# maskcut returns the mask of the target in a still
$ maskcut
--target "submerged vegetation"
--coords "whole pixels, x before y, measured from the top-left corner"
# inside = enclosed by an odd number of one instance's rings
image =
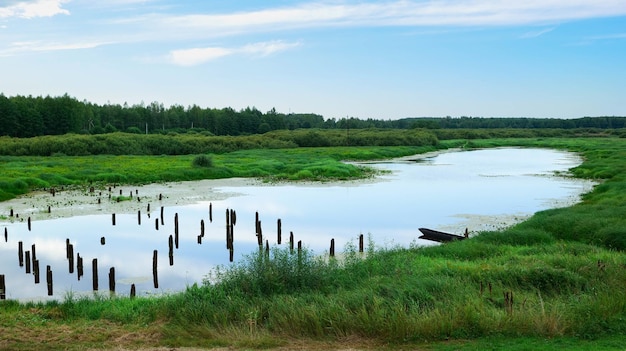
[[[517,343],[529,349],[620,349],[626,342],[626,218],[626,139],[611,136],[570,138],[535,137],[441,139],[417,145],[390,146],[294,147],[234,150],[210,153],[211,167],[194,167],[194,158],[206,151],[174,156],[117,156],[113,155],[44,157],[36,156],[1,156],[0,197],[9,198],[33,188],[60,185],[117,182],[142,183],[156,181],[240,176],[273,179],[349,179],[369,176],[372,171],[339,161],[389,158],[449,148],[475,148],[509,146],[552,148],[577,152],[584,158],[583,164],[571,170],[573,176],[602,182],[579,203],[570,207],[539,212],[526,221],[505,230],[481,233],[472,239],[431,247],[379,247],[371,241],[363,254],[350,243],[339,260],[316,257],[305,248],[297,253],[280,247],[250,255],[245,261],[210,272],[204,282],[189,286],[185,292],[157,297],[128,298],[100,295],[90,299],[68,296],[61,302],[19,304],[14,301],[0,302],[0,336],[0,348],[30,349],[33,341],[45,343],[48,348],[78,350],[93,347],[122,346],[133,348],[143,345],[252,348],[263,349],[305,344],[315,348],[327,348],[334,343],[352,348],[511,349]],[[321,133],[310,140],[333,140],[333,135]],[[272,137],[282,143],[294,142]]]

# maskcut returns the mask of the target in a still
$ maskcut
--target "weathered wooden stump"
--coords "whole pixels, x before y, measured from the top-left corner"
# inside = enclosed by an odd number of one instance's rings
[[[84,274],[83,258],[81,257],[79,253],[77,253],[77,278],[80,282],[80,279]]]
[[[168,243],[169,251],[168,250],[169,262],[170,266],[173,266],[174,262],[173,258],[174,240],[171,234],[168,239]]]
[[[35,284],[39,284],[40,282],[40,273],[39,264],[39,260],[35,259],[33,262],[33,272]]]
[[[24,256],[23,247],[23,243],[24,242],[20,241],[18,243],[18,256],[19,266],[22,267],[24,266]]]
[[[0,275],[0,300],[5,300],[6,298],[6,288],[5,275],[1,274]]]
[[[50,264],[49,266],[48,264],[46,270],[46,274],[47,288],[48,296],[52,296],[53,294],[53,278],[51,268]]]
[[[69,273],[72,274],[74,273],[74,252],[73,245],[71,244],[69,244],[68,249],[68,265]]]
[[[92,261],[92,265],[93,279],[92,281],[93,291],[98,291],[98,273],[97,260],[95,257]]]
[[[30,274],[31,272],[31,264],[30,251],[26,251],[25,254],[25,272],[26,274]]]
[[[359,239],[359,251],[360,253],[364,252],[364,238],[363,234],[360,234]]]
[[[155,250],[153,252],[153,279],[154,287],[156,290],[159,286],[158,282],[157,263],[158,252],[159,251]]]
[[[178,249],[179,247],[179,232],[178,217],[178,213],[175,213],[174,222],[175,229],[174,240],[175,248]]]
[[[111,267],[109,271],[109,276],[108,274],[109,282],[109,290],[111,293],[115,293],[116,282],[115,281],[115,268],[113,267]]]
[[[212,203],[210,203],[209,206],[209,220],[211,224],[212,222]]]

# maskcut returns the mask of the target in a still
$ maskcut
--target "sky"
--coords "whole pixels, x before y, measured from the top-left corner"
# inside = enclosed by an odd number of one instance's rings
[[[169,0],[0,0],[0,93],[9,96],[68,96],[99,104],[140,104],[161,103],[166,107],[174,105],[243,109],[251,106],[265,113],[273,108],[279,113],[316,113],[328,118],[392,119],[431,116],[576,118],[586,116],[626,116],[626,0],[399,0],[377,1],[335,0],[268,0],[264,1],[210,0],[197,1]]]

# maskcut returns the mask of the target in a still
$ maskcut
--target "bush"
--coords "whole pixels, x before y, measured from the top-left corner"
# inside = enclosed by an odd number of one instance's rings
[[[192,163],[194,167],[196,167],[209,168],[213,166],[213,162],[212,158],[208,155],[198,155],[193,159]]]

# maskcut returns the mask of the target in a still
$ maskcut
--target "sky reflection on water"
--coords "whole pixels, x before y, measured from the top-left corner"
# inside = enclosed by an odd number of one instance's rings
[[[46,264],[51,266],[54,279],[54,298],[61,299],[69,292],[76,294],[91,293],[93,281],[91,264],[93,257],[98,259],[99,291],[107,293],[109,267],[116,267],[116,293],[126,296],[134,282],[140,295],[179,291],[192,284],[201,282],[216,265],[229,265],[225,239],[225,209],[234,209],[238,215],[234,231],[235,261],[257,249],[254,225],[255,211],[259,213],[265,239],[274,247],[277,242],[277,219],[282,220],[282,246],[287,246],[289,233],[293,232],[295,240],[321,254],[328,251],[331,239],[335,239],[338,252],[349,242],[355,243],[360,233],[370,237],[379,246],[408,245],[412,243],[428,245],[432,243],[417,239],[419,226],[461,233],[466,226],[472,231],[494,228],[514,217],[521,219],[543,209],[569,204],[577,200],[580,194],[590,190],[593,184],[589,182],[553,176],[555,172],[564,172],[580,163],[580,159],[573,154],[550,150],[534,149],[492,149],[475,151],[446,153],[417,162],[413,160],[373,163],[369,165],[390,171],[377,181],[324,184],[288,184],[230,187],[218,188],[222,192],[239,194],[222,200],[211,201],[214,221],[209,222],[209,201],[190,205],[164,207],[164,224],[157,229],[154,222],[160,218],[160,208],[153,205],[152,212],[143,214],[140,225],[136,214],[117,215],[115,227],[110,214],[94,215],[34,221],[30,232],[24,222],[0,223],[9,233],[8,242],[0,241],[0,274],[6,275],[7,299],[48,299],[45,277]],[[40,284],[34,284],[34,278],[18,265],[17,247],[20,240],[28,251],[34,243],[42,274]],[[65,250],[67,237],[74,246],[74,251],[84,258],[84,275],[79,282],[76,273],[70,274]],[[179,219],[180,243],[174,254],[174,266],[169,266],[168,251],[168,236],[174,234],[174,216],[177,212]],[[152,279],[152,250],[158,250],[159,288],[154,289]],[[205,221],[205,236],[201,245],[197,243],[201,220]],[[100,238],[104,236],[107,244],[101,246]]]

